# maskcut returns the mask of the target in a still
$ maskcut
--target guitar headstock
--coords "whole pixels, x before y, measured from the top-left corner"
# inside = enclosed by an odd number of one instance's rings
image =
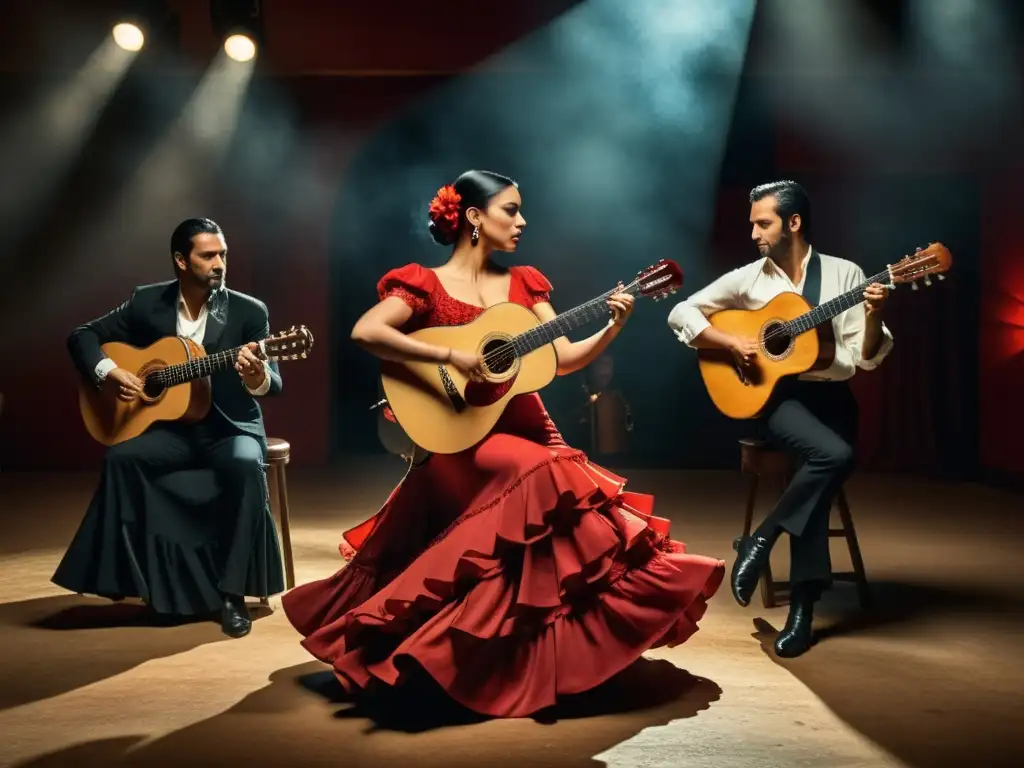
[[[953,261],[951,253],[942,243],[931,243],[926,249],[919,249],[912,255],[906,256],[895,264],[888,266],[891,279],[894,284],[912,284],[914,289],[918,288],[917,281],[923,278],[926,286],[931,286],[930,276],[934,274],[940,280],[944,279],[944,273],[950,269]]]
[[[679,266],[672,260],[663,259],[639,272],[635,280],[640,295],[651,297],[656,301],[660,300],[677,291],[683,285],[683,273]]]
[[[313,335],[305,325],[293,326],[287,330],[269,337],[260,342],[261,350],[269,360],[286,360],[305,359],[313,346],[314,340]]]

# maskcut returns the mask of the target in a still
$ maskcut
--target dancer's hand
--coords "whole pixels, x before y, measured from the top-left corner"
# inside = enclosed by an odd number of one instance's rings
[[[449,349],[447,362],[471,379],[480,381],[483,377],[483,362],[481,356],[460,350],[454,349]]]
[[[615,293],[608,298],[607,303],[613,314],[612,322],[617,326],[622,327],[630,316],[634,307],[634,298],[631,294],[625,293]],[[622,284],[619,282],[618,288],[622,289]]]

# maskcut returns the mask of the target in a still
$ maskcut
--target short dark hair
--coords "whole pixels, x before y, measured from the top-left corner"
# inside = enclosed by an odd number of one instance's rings
[[[428,225],[430,233],[435,242],[442,245],[450,245],[456,243],[466,226],[466,211],[472,207],[484,210],[491,198],[510,186],[518,186],[514,180],[503,175],[484,170],[469,170],[460,175],[453,184],[455,190],[461,197],[458,222],[454,228],[431,219]]]
[[[192,250],[194,236],[204,233],[224,235],[219,225],[210,219],[206,218],[191,218],[184,221],[177,226],[172,234],[170,242],[170,249],[173,261],[174,254],[180,253],[187,258]],[[177,274],[177,265],[175,264],[175,273]]]
[[[801,233],[806,239],[809,235],[810,229],[810,199],[805,189],[797,182],[790,180],[781,180],[758,185],[750,191],[749,202],[753,203],[772,195],[776,201],[775,209],[785,224],[792,215],[797,214],[801,217]]]

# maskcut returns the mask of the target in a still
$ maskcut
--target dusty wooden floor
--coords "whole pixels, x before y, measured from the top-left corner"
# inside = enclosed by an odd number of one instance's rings
[[[0,765],[337,765],[550,766],[716,766],[990,766],[1024,764],[1024,667],[1020,650],[1024,627],[1024,498],[1007,492],[888,476],[857,476],[848,489],[877,605],[869,614],[857,609],[851,587],[839,587],[824,600],[818,621],[826,636],[808,656],[786,663],[772,657],[770,643],[786,609],[739,608],[723,586],[694,638],[682,647],[653,654],[606,688],[568,706],[555,723],[526,720],[459,723],[439,707],[374,712],[352,709],[310,689],[324,668],[305,654],[280,610],[259,618],[250,637],[228,641],[214,624],[150,627],[137,606],[67,595],[48,580],[87,503],[94,476],[0,473]],[[343,470],[293,473],[290,479],[298,579],[305,582],[340,567],[336,546],[340,530],[373,511],[402,471],[392,462]],[[744,487],[738,474],[625,471],[634,489],[658,493],[658,508],[691,550],[732,560],[730,544],[741,522]],[[832,547],[837,568],[849,565],[838,539]],[[781,546],[775,568],[784,574],[786,547]]]

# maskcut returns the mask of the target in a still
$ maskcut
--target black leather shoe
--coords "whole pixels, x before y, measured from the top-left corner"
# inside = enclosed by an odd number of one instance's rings
[[[731,572],[731,588],[735,599],[742,606],[748,606],[760,577],[768,563],[774,540],[756,533],[752,536],[739,537],[733,541],[733,548],[738,553]]]
[[[221,613],[221,625],[223,633],[235,639],[242,637],[250,632],[252,623],[244,598],[230,595],[225,595]]]
[[[773,645],[776,653],[779,657],[791,658],[799,656],[808,651],[813,644],[813,635],[812,628],[814,599],[805,597],[797,599],[791,603],[786,623]]]

